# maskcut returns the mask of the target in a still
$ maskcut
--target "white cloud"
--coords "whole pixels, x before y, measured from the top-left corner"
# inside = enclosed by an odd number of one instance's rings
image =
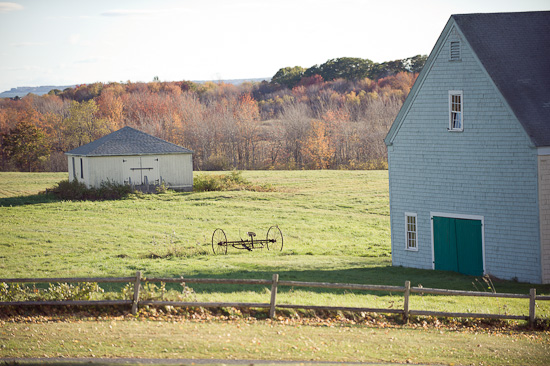
[[[161,16],[172,15],[176,14],[189,13],[193,12],[193,10],[189,8],[183,7],[177,7],[173,8],[137,9],[114,9],[103,12],[99,15],[106,17],[148,17]]]
[[[40,66],[32,65],[22,65],[24,66],[10,67],[5,67],[1,68],[1,70],[10,71],[8,72],[21,71],[42,71],[44,68]]]
[[[98,58],[91,58],[87,59],[84,59],[75,61],[74,64],[92,64],[97,63],[101,60]]]
[[[25,8],[21,5],[16,3],[8,2],[0,2],[0,13],[7,13],[13,11],[22,10]]]
[[[145,10],[119,9],[114,9],[116,10],[111,10],[101,13],[102,16],[106,16],[119,17],[128,16],[151,15],[159,12],[157,11],[149,10]]]
[[[17,42],[19,43],[14,43],[10,44],[10,46],[15,47],[32,47],[41,46],[45,46],[48,44],[44,42]]]
[[[69,37],[69,43],[73,45],[75,45],[79,43],[80,38],[80,34],[71,34]]]
[[[74,61],[74,64],[94,64],[103,62],[109,60],[109,58],[100,56],[96,57],[92,57],[87,59],[82,59]]]

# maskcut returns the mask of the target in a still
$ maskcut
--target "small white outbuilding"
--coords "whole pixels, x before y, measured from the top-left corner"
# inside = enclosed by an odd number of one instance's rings
[[[77,180],[84,183],[88,187],[99,187],[103,181],[145,187],[166,184],[170,189],[185,191],[193,190],[193,178],[192,151],[182,147],[129,127],[125,127],[121,129],[92,142],[65,153],[68,158],[69,181]]]

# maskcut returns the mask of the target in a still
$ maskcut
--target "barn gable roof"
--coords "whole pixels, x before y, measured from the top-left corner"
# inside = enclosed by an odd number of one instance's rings
[[[435,53],[441,46],[444,38],[454,23],[470,46],[481,64],[536,147],[550,146],[550,69],[549,65],[550,53],[550,11],[541,11],[537,12],[470,14],[452,15],[432,52]],[[396,119],[385,140],[386,144],[390,145],[402,122],[410,105],[433,61],[429,58],[423,70]]]
[[[536,146],[550,146],[550,10],[540,12],[506,13],[453,15],[453,18],[493,81]]]
[[[194,153],[190,150],[127,126],[121,129],[92,142],[65,153],[68,155],[93,156],[110,156],[133,155],[164,154]]]

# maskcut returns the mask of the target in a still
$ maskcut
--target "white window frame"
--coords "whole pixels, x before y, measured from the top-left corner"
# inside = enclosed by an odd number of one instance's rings
[[[418,251],[418,222],[417,213],[405,212],[405,250],[412,251]],[[414,232],[413,230],[409,230],[409,217],[415,218],[414,219]],[[409,233],[414,233],[414,239],[410,240]],[[414,246],[410,245],[414,240]]]
[[[448,131],[458,132],[462,132],[464,129],[464,99],[462,90],[450,90],[448,94],[449,112],[449,124]],[[459,126],[452,122],[456,119],[457,114],[459,119]],[[460,99],[459,103],[456,103],[456,99],[453,97],[459,97]],[[456,106],[459,106],[459,111],[456,110]]]

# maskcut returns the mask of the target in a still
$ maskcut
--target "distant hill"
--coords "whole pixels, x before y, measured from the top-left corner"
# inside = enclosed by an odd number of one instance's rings
[[[20,87],[12,88],[11,90],[0,93],[0,98],[12,98],[17,96],[22,97],[26,96],[27,94],[32,93],[38,95],[43,95],[54,89],[64,90],[65,89],[74,87],[76,85],[70,85],[68,86],[48,86],[26,87]]]
[[[17,96],[23,97],[30,93],[38,95],[43,95],[55,89],[62,90],[75,87],[75,85],[70,85],[66,86],[48,86],[26,87],[20,87],[12,88],[11,90],[0,93],[0,98],[13,98]],[[252,82],[271,81],[271,76],[266,78],[259,78],[239,79],[217,80],[193,80],[192,82],[201,84],[209,81],[216,82],[223,82],[228,84],[239,85],[245,82]]]
[[[221,82],[228,84],[238,85],[242,84],[246,82],[260,82],[265,81],[269,82],[271,79],[271,77],[266,77],[264,78],[258,78],[238,79],[217,80],[193,80],[192,82],[196,83],[200,83],[200,84],[211,81],[216,83]]]

